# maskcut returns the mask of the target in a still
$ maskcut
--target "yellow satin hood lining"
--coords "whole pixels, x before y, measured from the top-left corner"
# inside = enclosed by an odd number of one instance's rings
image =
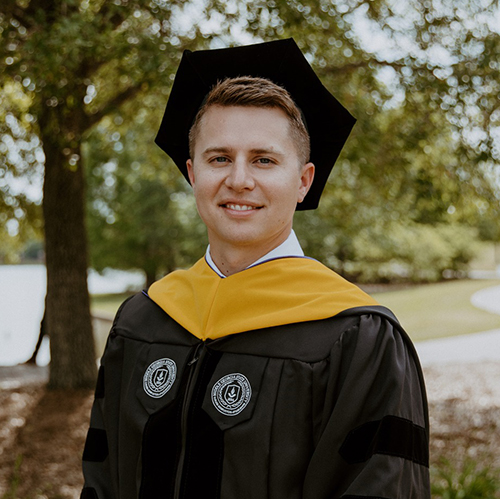
[[[317,261],[307,258],[286,257],[265,262],[225,278],[219,277],[208,265],[204,259],[200,259],[191,269],[174,271],[153,284],[148,291],[149,297],[177,322],[199,339],[215,339],[231,334],[274,326],[328,318],[352,307],[379,305],[374,299]]]

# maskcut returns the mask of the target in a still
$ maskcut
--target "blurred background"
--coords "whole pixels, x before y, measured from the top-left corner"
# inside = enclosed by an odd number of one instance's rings
[[[60,0],[4,0],[0,8],[0,282],[0,442],[0,497],[78,497],[81,484],[79,464],[96,375],[96,359],[101,355],[113,315],[123,299],[176,268],[189,266],[204,254],[207,239],[188,186],[171,161],[153,142],[183,50],[229,47],[293,36],[327,88],[359,120],[332,173],[318,211],[297,213],[294,227],[307,255],[317,258],[394,310],[418,347],[426,373],[431,404],[433,497],[499,498],[500,330],[500,9],[497,0],[272,0],[268,1]],[[41,451],[58,443],[51,457]]]

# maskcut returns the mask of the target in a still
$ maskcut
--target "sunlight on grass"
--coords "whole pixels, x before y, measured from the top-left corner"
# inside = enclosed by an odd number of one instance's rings
[[[470,298],[476,291],[492,286],[500,286],[500,280],[462,280],[422,285],[398,291],[376,293],[372,294],[381,304],[391,309],[396,315],[409,335],[416,341],[479,332],[497,328],[500,328],[500,315],[495,315],[476,308],[470,303]]]
[[[124,300],[134,293],[122,293],[118,294],[111,294],[91,295],[91,308],[92,312],[102,313],[107,314],[114,316],[119,307]]]

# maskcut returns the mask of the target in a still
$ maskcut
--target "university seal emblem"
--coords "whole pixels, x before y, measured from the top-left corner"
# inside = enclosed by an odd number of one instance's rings
[[[252,394],[251,386],[247,378],[243,375],[239,373],[233,373],[223,377],[214,384],[211,393],[212,403],[219,412],[227,416],[236,416],[244,410],[250,401]]]
[[[143,379],[143,387],[145,392],[150,396],[154,398],[161,398],[170,390],[176,378],[176,372],[177,370],[176,363],[172,360],[168,358],[163,358],[158,360],[157,360],[150,364],[145,373]]]

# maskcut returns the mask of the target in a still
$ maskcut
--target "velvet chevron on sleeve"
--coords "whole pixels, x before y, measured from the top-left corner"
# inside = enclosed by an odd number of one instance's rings
[[[332,371],[325,399],[325,417],[321,430],[321,435],[311,458],[304,486],[304,499],[340,497],[421,498],[429,497],[428,480],[428,428],[425,395],[417,362],[404,336],[386,319],[379,314],[361,315],[357,325],[344,332],[332,351],[330,365],[338,368]],[[326,463],[330,463],[332,474],[325,473]]]

